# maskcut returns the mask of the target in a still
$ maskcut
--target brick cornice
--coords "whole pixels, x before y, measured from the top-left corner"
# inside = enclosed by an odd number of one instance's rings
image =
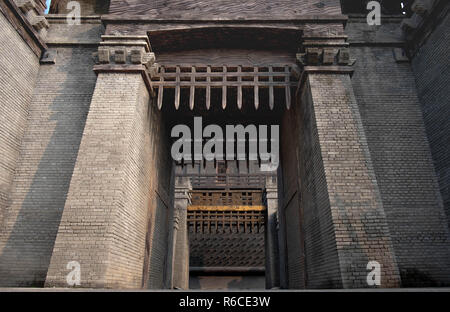
[[[132,15],[126,14],[122,15],[112,14],[102,15],[102,20],[105,24],[130,22],[135,23],[168,23],[166,24],[175,23],[175,24],[182,23],[197,24],[208,23],[217,24],[238,23],[242,24],[253,23],[260,23],[264,24],[277,23],[289,23],[294,22],[302,24],[303,23],[337,23],[341,22],[345,25],[348,20],[348,16],[341,14],[332,15],[326,14],[320,14],[310,15],[306,14],[285,18],[279,17],[271,18],[267,18],[267,16],[258,16],[248,17],[245,19],[238,19],[234,16],[223,16],[215,18],[199,16],[193,19],[191,15],[172,17],[161,17],[157,15]]]
[[[354,71],[353,66],[355,60],[350,57],[349,45],[347,41],[347,37],[341,29],[333,30],[324,28],[322,29],[312,29],[308,31],[304,31],[302,38],[302,42],[299,49],[303,53],[297,53],[296,58],[300,68],[300,72],[296,74],[299,81],[296,96],[302,88],[309,74],[339,74],[352,76]]]
[[[150,96],[155,97],[155,92],[150,77],[155,74],[158,68],[158,65],[155,61],[155,55],[151,51],[150,43],[147,36],[102,36],[102,41],[99,46],[97,56],[97,65],[94,66],[94,73],[140,73],[147,87]]]
[[[302,33],[301,43],[298,50],[302,52],[296,55],[299,64],[302,69],[308,66],[320,66],[325,70],[334,71],[335,66],[350,66],[355,62],[350,59],[348,37],[345,33],[343,27],[337,28],[311,26],[304,29]]]
[[[12,0],[4,0],[0,2],[0,10],[12,25],[34,53],[39,59],[42,54],[47,48],[46,43],[42,40],[37,32],[21,11],[17,6]]]

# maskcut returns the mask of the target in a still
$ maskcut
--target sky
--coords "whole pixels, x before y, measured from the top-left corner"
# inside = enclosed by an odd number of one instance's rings
[[[51,0],[46,0],[46,8],[47,6],[45,13],[47,14],[49,10],[50,6],[50,4]]]

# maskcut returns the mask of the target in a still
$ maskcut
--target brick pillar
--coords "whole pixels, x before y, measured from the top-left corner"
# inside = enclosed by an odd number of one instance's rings
[[[41,155],[33,153],[31,158],[24,150],[30,121],[30,110],[36,107],[36,86],[40,69],[39,59],[47,48],[37,26],[34,22],[35,17],[41,20],[43,28],[48,27],[45,18],[35,10],[35,1],[28,0],[24,6],[23,1],[4,0],[0,2],[0,66],[1,70],[0,79],[0,287],[23,286],[38,286],[42,285],[48,263],[48,246],[51,239],[51,230],[46,226],[44,231],[41,225],[46,222],[40,218],[42,211],[37,208],[40,202],[35,193],[31,193],[29,189],[23,190],[18,185],[26,183],[37,176],[35,169],[32,165],[27,166],[23,163],[39,160]],[[25,171],[33,178],[27,179],[19,174]],[[32,205],[26,200],[32,196],[35,200]],[[52,209],[48,208],[44,213],[53,213]],[[34,16],[31,20],[27,11]],[[47,199],[53,195],[46,194]],[[39,231],[32,230],[35,226]],[[36,143],[35,137],[32,143]]]
[[[173,237],[173,244],[174,248],[173,255],[173,264],[172,268],[173,280],[172,288],[183,289],[189,289],[189,247],[187,223],[187,208],[190,203],[189,191],[190,187],[189,178],[178,178],[178,182],[175,188],[174,208]]]
[[[104,36],[98,55],[100,64],[93,67],[98,76],[68,193],[55,244],[46,280],[46,287],[67,287],[66,278],[71,269],[66,266],[73,260],[80,264],[81,280],[81,287],[122,288],[138,288],[142,286],[147,233],[150,207],[155,197],[155,180],[157,174],[164,180],[163,176],[171,173],[171,171],[159,172],[165,166],[155,162],[165,151],[159,143],[158,139],[149,129],[155,129],[158,113],[151,100],[152,91],[147,72],[154,60],[154,55],[149,52],[149,46],[145,38],[112,37]]]
[[[334,42],[328,46],[321,41],[323,48],[306,48],[304,54],[298,55],[303,71],[299,92],[300,125],[302,138],[299,143],[304,145],[301,158],[308,161],[300,164],[304,173],[301,177],[301,203],[303,211],[302,223],[305,242],[306,287],[326,287],[329,279],[336,278],[336,285],[346,288],[354,288],[367,287],[368,261],[377,261],[381,266],[381,287],[399,287],[400,280],[390,235],[358,107],[351,84],[351,61],[344,40],[338,46],[339,39],[335,38]],[[320,37],[322,34],[311,34],[311,37]],[[324,32],[328,37],[331,32]],[[305,42],[311,43],[306,37]]]
[[[266,289],[272,289],[280,286],[280,277],[278,241],[278,235],[277,231],[278,220],[277,216],[278,208],[278,188],[276,180],[276,177],[266,177],[266,201],[267,215],[265,237],[265,257],[266,261],[265,266],[265,271]]]

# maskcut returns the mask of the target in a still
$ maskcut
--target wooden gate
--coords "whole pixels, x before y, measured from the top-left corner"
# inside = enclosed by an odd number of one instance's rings
[[[262,191],[249,190],[227,191],[196,190],[192,192],[192,205],[188,207],[187,221],[188,225],[190,249],[190,268],[214,268],[219,271],[234,268],[264,268],[265,263],[264,240],[266,207],[262,205]]]

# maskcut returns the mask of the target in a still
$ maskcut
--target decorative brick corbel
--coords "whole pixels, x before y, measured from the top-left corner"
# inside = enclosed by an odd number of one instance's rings
[[[39,59],[42,57],[42,53],[48,48],[43,39],[32,25],[30,19],[38,14],[36,7],[36,2],[33,0],[0,0],[0,14],[2,14],[16,30],[20,36]],[[41,10],[39,6],[37,10]]]
[[[26,14],[31,10],[35,9],[36,8],[36,4],[35,4],[34,0],[16,0],[15,2],[16,4],[21,10],[24,14]]]
[[[40,64],[55,64],[56,62],[56,50],[50,49],[51,50],[46,50],[43,54],[41,59],[40,60]]]
[[[35,16],[31,22],[33,26],[41,37],[45,39],[47,35],[47,31],[49,27],[49,24],[47,20],[44,16]]]
[[[107,48],[99,48],[98,51],[98,60],[100,64],[109,64],[110,62],[110,50]]]
[[[36,8],[36,4],[34,0],[15,0],[16,4],[25,15],[28,21],[38,33],[41,38],[45,39],[47,32],[48,27],[49,29],[49,24],[45,17],[39,14]]]
[[[319,65],[323,50],[324,49],[314,48],[307,48],[306,51],[306,63],[309,65]]]
[[[415,14],[412,17],[404,19],[403,20],[400,26],[403,31],[407,34],[417,29],[422,21],[422,19],[419,15]]]
[[[132,49],[130,53],[130,60],[132,64],[143,64],[143,53],[142,49]]]
[[[343,74],[352,75],[354,71],[352,67],[356,61],[350,57],[350,51],[347,44],[343,43],[335,46],[328,44],[321,47],[314,48],[306,47],[304,53],[296,53],[296,59],[300,66],[301,70],[299,74],[299,84],[296,93],[297,96],[305,81],[308,74],[314,73],[327,74]]]
[[[50,28],[49,27],[49,24],[47,20],[44,16],[36,16],[31,22],[34,28],[38,31],[45,28],[46,29]]]
[[[151,96],[154,97],[155,95],[150,77],[156,74],[158,69],[157,65],[155,62],[155,54],[150,49],[148,38],[144,36],[102,36],[103,41],[101,42],[96,55],[97,61],[97,65],[93,66],[96,73],[105,72],[112,72],[141,73],[142,76]]]
[[[412,4],[411,9],[412,11],[419,15],[423,17],[427,14],[428,14],[430,10],[432,7],[434,1],[430,0],[417,0]]]
[[[331,65],[335,63],[335,58],[336,54],[335,50],[330,48],[327,48],[323,50],[323,62],[321,62],[325,65]]]
[[[325,69],[329,66],[339,66],[337,65],[352,66],[355,62],[355,60],[350,58],[350,53],[348,48],[307,48],[305,53],[298,53],[296,56],[298,62],[302,67],[311,66],[323,66],[323,69]]]
[[[151,52],[149,53],[145,53],[143,57],[143,62],[145,66],[150,77],[154,77],[158,73],[159,69],[159,64],[154,61],[156,61],[155,54]]]
[[[406,52],[403,48],[394,48],[393,50],[393,54],[394,58],[397,63],[401,63],[410,62],[410,60]]]
[[[302,33],[300,50],[304,53],[297,53],[297,60],[303,71],[336,72],[350,72],[353,70],[350,67],[355,61],[350,59],[347,38],[343,28],[320,25],[305,25]]]
[[[125,64],[127,60],[127,53],[126,49],[122,48],[118,49],[115,49],[114,52],[114,60],[116,64]]]
[[[339,48],[338,60],[338,64],[341,65],[349,65],[350,63],[350,53],[348,48],[341,48],[340,50]]]
[[[148,70],[155,62],[156,60],[155,54],[152,52],[148,53],[144,53],[142,61]]]

